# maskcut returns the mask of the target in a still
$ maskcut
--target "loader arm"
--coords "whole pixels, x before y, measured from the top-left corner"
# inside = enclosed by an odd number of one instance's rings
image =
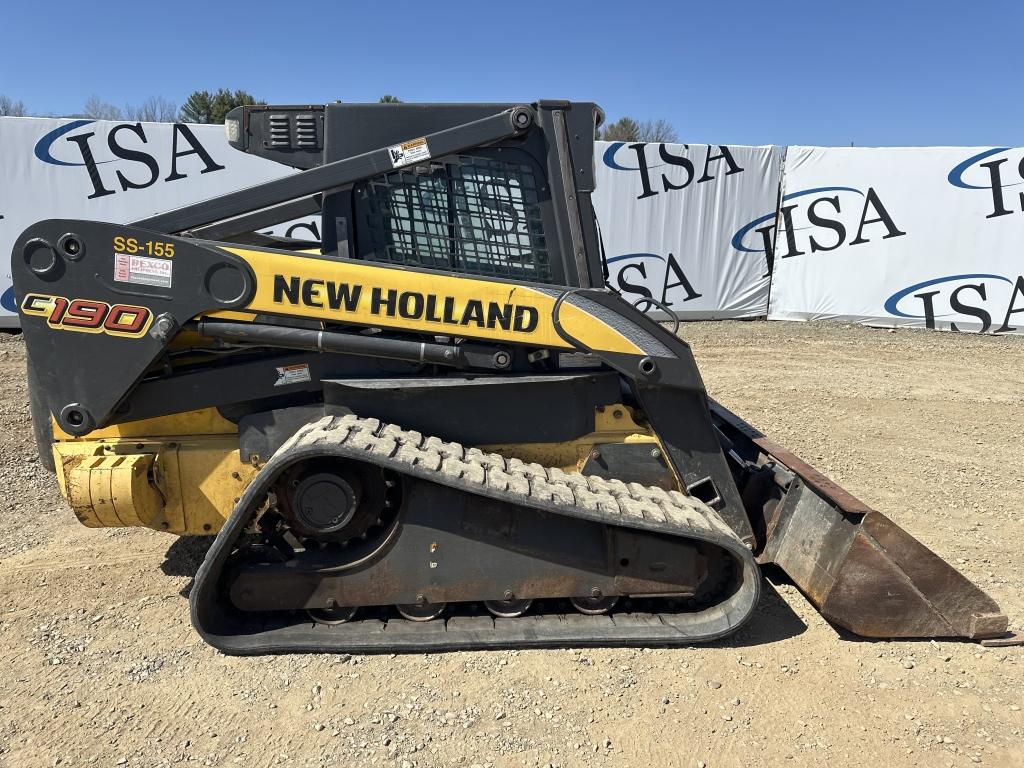
[[[294,175],[126,225],[54,218],[29,227],[14,246],[12,269],[33,378],[33,412],[54,419],[40,452],[52,451],[63,492],[86,525],[142,525],[179,533],[218,533],[191,595],[194,623],[207,640],[229,652],[353,649],[372,651],[581,644],[690,643],[727,635],[749,618],[759,595],[756,561],[777,563],[831,621],[864,635],[994,637],[1006,631],[1006,620],[987,596],[886,518],[864,508],[709,399],[686,343],[606,289],[592,208],[594,105],[539,101],[532,105],[345,105],[240,108],[228,116],[228,137],[237,148],[300,168]],[[325,231],[318,249],[261,233],[261,228],[319,210]],[[487,605],[489,625],[464,615],[475,600]],[[561,600],[568,600],[587,620],[567,622]],[[402,629],[435,618],[444,632]]]

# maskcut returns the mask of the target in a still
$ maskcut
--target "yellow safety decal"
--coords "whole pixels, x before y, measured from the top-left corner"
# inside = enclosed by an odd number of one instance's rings
[[[390,327],[553,348],[571,348],[554,329],[552,312],[557,297],[527,286],[466,277],[378,266],[351,260],[313,258],[241,248],[223,248],[247,261],[256,275],[257,290],[247,310],[382,327]],[[595,350],[642,355],[642,350],[617,330],[593,315],[566,301],[560,306],[560,324],[568,334]]]

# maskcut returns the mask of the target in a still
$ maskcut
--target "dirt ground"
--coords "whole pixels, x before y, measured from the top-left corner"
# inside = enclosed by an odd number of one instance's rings
[[[840,636],[790,585],[769,585],[755,618],[729,641],[689,649],[488,652],[398,656],[229,658],[204,645],[190,628],[185,596],[202,547],[144,530],[89,530],[79,525],[56,491],[56,484],[35,458],[23,372],[25,348],[17,336],[0,337],[0,731],[1,766],[279,766],[706,766],[1024,766],[1024,648],[991,649],[955,642],[866,642]],[[1024,339],[866,329],[832,324],[730,323],[686,324],[682,335],[692,342],[711,394],[900,524],[986,589],[1010,616],[1011,628],[1024,629],[1024,507]]]

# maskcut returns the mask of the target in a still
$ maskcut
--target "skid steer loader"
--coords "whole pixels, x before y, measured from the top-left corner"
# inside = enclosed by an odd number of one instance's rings
[[[193,625],[207,642],[235,655],[293,651],[430,651],[466,648],[693,644],[727,636],[748,621],[760,597],[760,564],[778,565],[828,620],[862,636],[996,638],[1008,622],[990,598],[915,539],[707,397],[689,346],[608,288],[593,209],[595,128],[602,116],[595,104],[542,100],[534,104],[347,104],[241,107],[225,121],[234,148],[296,168],[298,173],[126,225],[63,219],[41,221],[23,233],[12,252],[12,271],[28,353],[33,415],[40,447],[77,517],[87,526],[144,526],[177,534],[215,535],[189,596]],[[322,215],[322,241],[316,245],[260,233],[275,224],[314,213]]]

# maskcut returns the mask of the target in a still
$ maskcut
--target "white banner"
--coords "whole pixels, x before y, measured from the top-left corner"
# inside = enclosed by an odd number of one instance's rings
[[[15,240],[29,225],[46,218],[75,218],[124,223],[284,175],[293,171],[285,166],[245,154],[228,146],[222,126],[157,123],[138,123],[74,119],[0,118],[0,327],[18,326],[8,260]],[[315,219],[304,226],[296,226],[291,235],[319,240]],[[287,227],[274,230],[284,234]]]
[[[785,162],[784,191],[774,252],[774,271],[769,319],[807,320],[836,319],[888,327],[903,326],[997,333],[1024,333],[1024,195],[1024,149],[944,147],[924,148],[845,148],[789,147]]]
[[[766,314],[769,279],[761,224],[775,209],[779,176],[779,150],[774,147],[732,147],[709,145],[597,143],[598,188],[594,198],[608,260],[612,286],[632,302],[648,295],[669,306],[673,312],[686,319],[760,316]],[[221,126],[58,119],[0,118],[0,254],[4,254],[0,285],[0,326],[18,324],[7,258],[19,233],[38,220],[55,217],[124,223],[287,174],[290,168],[231,149]],[[318,216],[273,229],[276,233],[319,240]]]
[[[764,241],[756,229],[762,221],[774,219],[779,185],[780,149],[772,146],[761,147],[612,142],[598,142],[595,205],[608,262],[611,285],[631,302],[650,296],[667,305],[679,318],[696,319],[764,316],[767,309],[769,278]],[[657,313],[654,306],[641,307]]]

